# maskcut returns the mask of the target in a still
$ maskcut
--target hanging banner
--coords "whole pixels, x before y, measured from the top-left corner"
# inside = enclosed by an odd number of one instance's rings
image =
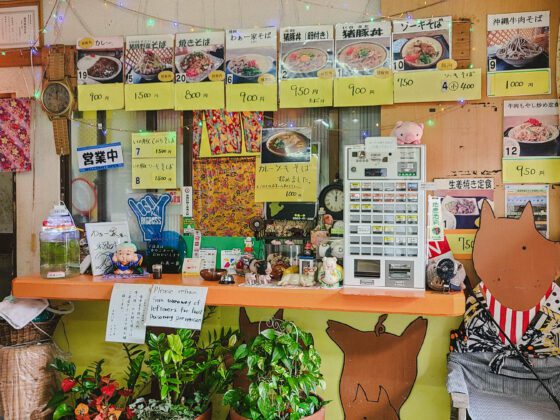
[[[231,112],[236,111],[277,111],[277,35],[276,28],[270,27],[266,28],[246,29],[232,29],[226,32],[226,109]]]
[[[336,24],[335,43],[335,56],[336,78],[334,82],[334,106],[338,107],[345,106],[369,106],[393,103],[393,82],[390,71],[391,57],[391,24],[388,20],[375,22],[340,24]]]
[[[414,19],[397,20],[393,20],[392,46],[393,60],[393,71],[411,71],[434,70],[440,61],[452,59],[452,19],[450,15],[445,17],[438,17]]]
[[[333,88],[334,66],[333,47],[334,49],[333,26],[319,25],[317,26],[287,27],[280,30],[281,53],[280,96],[280,108],[299,108],[333,106]]]
[[[80,111],[116,110],[124,108],[123,62],[124,64],[124,42],[122,37],[108,37],[94,38],[88,37],[77,40],[77,75],[78,107]]]
[[[535,11],[529,12],[493,15],[487,15],[487,44],[488,80],[487,86],[488,96],[514,96],[548,94],[551,92],[551,76],[549,58],[550,30],[550,11]]]
[[[170,132],[154,132],[132,133],[132,189],[163,189],[176,188],[176,131]]]
[[[224,32],[194,32],[196,33],[176,34],[175,39],[175,110],[182,110],[220,109],[224,108],[224,81],[225,77],[224,66]]]
[[[126,74],[125,97],[125,109],[129,111],[174,109],[174,101],[173,85],[174,75],[173,71],[174,53],[174,35],[145,35],[141,36],[126,36],[125,70]]]

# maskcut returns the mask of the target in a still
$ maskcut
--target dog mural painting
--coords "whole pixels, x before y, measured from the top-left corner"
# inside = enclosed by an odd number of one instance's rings
[[[426,336],[428,320],[418,317],[409,324],[400,336],[387,332],[384,325],[387,315],[383,314],[379,318],[373,331],[361,331],[343,323],[332,320],[327,321],[328,327],[326,332],[342,351],[344,358],[339,390],[342,406],[347,420],[399,419],[401,408],[409,396],[417,377],[417,358]]]

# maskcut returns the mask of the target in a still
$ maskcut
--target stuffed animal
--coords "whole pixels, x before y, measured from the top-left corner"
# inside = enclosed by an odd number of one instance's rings
[[[421,139],[423,134],[424,124],[408,121],[397,121],[397,122],[390,135],[397,138],[397,144],[401,145],[412,144],[420,144]]]
[[[321,268],[319,272],[319,280],[323,287],[330,288],[334,288],[339,287],[342,277],[341,270],[337,268],[337,257],[324,257],[323,262]]]

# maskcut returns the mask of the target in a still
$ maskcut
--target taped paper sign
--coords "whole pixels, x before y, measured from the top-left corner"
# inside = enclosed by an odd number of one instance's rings
[[[146,331],[146,315],[152,285],[146,284],[137,284],[115,283],[113,287],[108,314],[105,341],[112,342],[144,344]]]
[[[115,143],[91,146],[83,147],[77,149],[77,153],[79,172],[95,171],[116,168],[124,166],[121,142]]]
[[[169,132],[158,132],[132,133],[132,185],[133,189],[163,189],[176,188],[176,131]]]
[[[204,314],[204,310],[208,288],[201,287],[170,286],[166,285],[154,285],[151,293],[146,320],[146,325],[173,328],[179,328],[200,330]]]

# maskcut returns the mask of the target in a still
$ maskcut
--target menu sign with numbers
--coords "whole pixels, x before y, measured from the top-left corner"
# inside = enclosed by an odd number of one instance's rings
[[[194,32],[196,33],[177,34],[175,38],[175,110],[220,109],[224,107],[224,82],[225,77],[224,66],[224,32]]]
[[[280,30],[281,44],[280,104],[281,108],[293,108],[333,106],[333,90],[334,64],[333,51],[334,47],[333,26],[319,25],[317,26],[287,27]]]
[[[529,12],[493,15],[487,15],[487,26],[488,96],[513,96],[547,94],[551,91],[551,76],[549,58],[550,28],[550,11],[536,11]]]
[[[401,71],[434,70],[440,61],[452,58],[452,48],[451,35],[452,19],[450,15],[445,17],[438,17],[414,19],[396,20],[393,21],[392,47],[393,59],[393,71]]]
[[[275,27],[244,29],[231,29],[226,32],[226,110],[231,111],[277,111],[277,33]]]
[[[125,106],[127,111],[170,109],[174,108],[173,82],[174,78],[173,68],[174,56],[174,35],[146,35],[142,36],[126,36],[125,73],[126,80],[125,91]]]
[[[155,189],[176,188],[176,132],[158,132],[132,133],[132,189]]]
[[[77,59],[78,107],[80,111],[111,110],[122,109],[124,104],[123,68],[124,58],[124,42],[122,37],[108,37],[94,38],[88,37],[77,40]]]
[[[391,24],[388,20],[375,22],[336,24],[335,43],[335,56],[336,78],[334,82],[334,106],[367,106],[393,103],[393,83],[390,70],[391,56]]]

